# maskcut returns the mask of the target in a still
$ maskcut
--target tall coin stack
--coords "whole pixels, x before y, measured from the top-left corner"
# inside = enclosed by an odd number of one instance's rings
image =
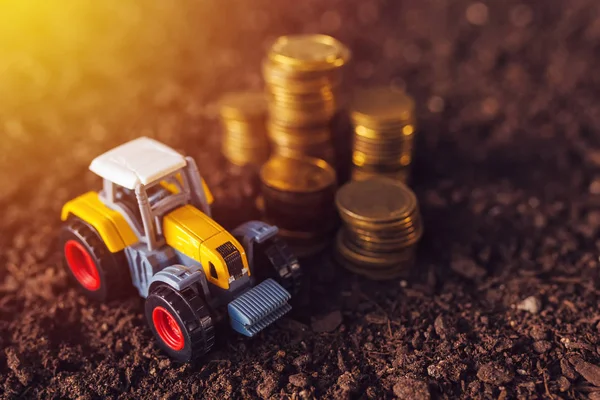
[[[340,106],[338,93],[342,79],[342,68],[350,59],[350,52],[343,44],[329,36],[312,34],[305,35],[282,36],[272,46],[263,64],[263,74],[266,84],[269,114],[268,132],[275,153],[286,156],[300,156],[305,155],[322,159],[332,163],[334,155],[331,137],[330,122]]]
[[[336,258],[339,263],[351,271],[374,280],[392,279],[406,276],[414,263],[416,246],[422,235],[423,229],[417,200],[415,195],[405,184],[388,178],[378,177],[360,181],[352,181],[343,186],[337,193],[336,204],[344,225],[338,233],[336,244]]]
[[[287,157],[275,155],[262,167],[260,173],[262,197],[258,207],[262,209],[266,221],[279,227],[281,236],[286,239],[298,256],[308,256],[317,253],[327,246],[335,229],[337,218],[334,202],[336,187],[336,175],[334,170],[323,160],[306,157]]]
[[[268,159],[270,151],[269,143],[266,133],[267,105],[266,98],[263,92],[232,92],[223,96],[220,102],[220,113],[224,131],[222,146],[222,151],[225,157],[233,164],[241,166],[249,164],[260,166]]]
[[[356,91],[351,108],[351,117],[354,127],[353,169],[352,174],[353,180],[362,180],[374,176],[383,176],[407,183],[410,173],[410,167],[412,162],[415,132],[415,105],[413,99],[405,93],[388,87],[375,87]]]

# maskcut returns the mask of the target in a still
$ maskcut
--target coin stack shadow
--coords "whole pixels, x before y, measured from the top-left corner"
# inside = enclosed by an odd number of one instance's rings
[[[325,248],[330,242],[337,225],[337,216],[335,210],[335,193],[337,188],[335,171],[323,160],[307,157],[292,157],[273,155],[261,169],[260,174],[262,196],[259,200],[258,208],[262,211],[266,222],[277,225],[279,229],[279,234],[287,241],[298,256],[304,257],[316,254]]]
[[[373,87],[356,91],[351,106],[351,117],[354,127],[353,168],[351,177],[355,180],[361,180],[376,176],[384,176],[407,183],[409,179],[413,153],[415,130],[415,105],[413,99],[404,92],[395,90],[390,87]]]
[[[270,146],[266,132],[267,108],[266,95],[262,92],[233,92],[224,95],[219,102],[221,120],[224,131],[222,141],[222,151],[224,156],[233,164],[240,166],[249,164],[260,166],[268,159],[270,152]]]
[[[342,80],[342,68],[350,58],[350,52],[344,45],[332,37],[324,35],[293,35],[280,37],[272,46],[263,64],[262,69],[267,91],[269,112],[268,133],[275,153],[286,156],[300,156],[304,155],[323,159],[330,163],[335,162],[330,123],[340,106],[339,90]]]
[[[343,186],[336,195],[336,204],[343,223],[336,239],[336,261],[349,270],[374,280],[384,280],[407,276],[414,263],[416,245],[422,236],[423,230],[417,199],[413,192],[405,184],[388,178],[378,177],[360,181],[352,181]]]

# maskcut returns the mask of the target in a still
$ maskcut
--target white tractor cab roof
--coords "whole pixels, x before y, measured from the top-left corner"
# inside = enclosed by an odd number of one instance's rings
[[[187,165],[186,158],[173,149],[155,140],[145,137],[140,137],[117,147],[95,158],[90,165],[89,169],[104,179],[131,190],[140,185],[146,185],[154,183],[184,167]]]

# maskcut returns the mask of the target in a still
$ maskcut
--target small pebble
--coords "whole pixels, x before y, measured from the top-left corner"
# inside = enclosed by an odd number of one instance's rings
[[[357,384],[356,380],[353,375],[350,372],[346,372],[339,376],[337,383],[344,392],[355,392],[357,389]]]
[[[453,271],[458,274],[468,279],[474,280],[482,277],[486,275],[486,270],[482,267],[478,265],[472,260],[466,258],[462,259],[457,259],[452,261],[450,266]]]
[[[433,96],[428,100],[427,105],[429,111],[433,113],[439,113],[443,111],[445,106],[444,100],[441,97],[437,96]]]
[[[510,21],[514,26],[522,28],[528,26],[531,22],[533,18],[533,14],[531,8],[525,4],[521,4],[514,7],[510,10]]]
[[[530,296],[525,299],[515,307],[520,310],[526,311],[532,314],[537,314],[540,310],[542,305],[540,300],[536,297],[534,296]]]
[[[307,386],[309,382],[309,378],[304,374],[302,373],[298,373],[300,374],[295,374],[290,376],[289,378],[289,382],[293,385],[297,387],[303,388]]]
[[[471,4],[466,11],[466,15],[467,21],[474,25],[481,26],[486,24],[488,19],[488,7],[484,4],[480,2]]]
[[[600,178],[595,178],[591,183],[589,187],[589,192],[592,194],[596,195],[600,194]]]
[[[558,385],[560,391],[563,392],[567,391],[571,386],[570,382],[569,381],[566,377],[562,376],[560,377],[559,377],[557,381]]]
[[[377,312],[373,312],[365,315],[365,319],[368,323],[378,325],[382,325],[387,323],[388,322],[388,318],[385,314]]]
[[[540,340],[533,343],[533,347],[536,352],[541,354],[545,353],[551,349],[552,348],[552,344],[548,341],[544,340]]]
[[[452,337],[455,334],[454,329],[442,315],[438,315],[434,322],[434,329],[436,333],[440,338],[445,339]]]
[[[543,340],[547,338],[547,333],[546,329],[539,325],[536,325],[532,327],[530,331],[530,335],[533,339],[538,340]]]
[[[312,358],[310,354],[305,354],[295,358],[292,362],[296,367],[300,367],[304,366],[308,364],[312,361]]]

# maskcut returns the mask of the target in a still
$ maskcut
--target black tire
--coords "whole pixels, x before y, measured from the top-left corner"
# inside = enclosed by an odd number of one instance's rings
[[[148,323],[160,347],[172,358],[180,362],[187,362],[197,359],[210,351],[215,341],[215,331],[210,312],[205,302],[191,287],[178,291],[166,285],[160,285],[152,289],[145,303],[145,312]]]
[[[127,284],[130,280],[130,275],[125,256],[123,252],[113,253],[109,251],[97,232],[90,226],[78,218],[72,217],[63,224],[60,236],[60,243],[63,254],[63,264],[69,275],[75,282],[81,291],[90,298],[99,301],[105,301],[120,297],[126,292]]]
[[[256,244],[253,253],[253,269],[252,274],[260,281],[270,278],[274,279],[283,287],[294,296],[298,295],[302,286],[302,270],[299,262],[297,258],[284,240],[277,236],[260,244]]]

